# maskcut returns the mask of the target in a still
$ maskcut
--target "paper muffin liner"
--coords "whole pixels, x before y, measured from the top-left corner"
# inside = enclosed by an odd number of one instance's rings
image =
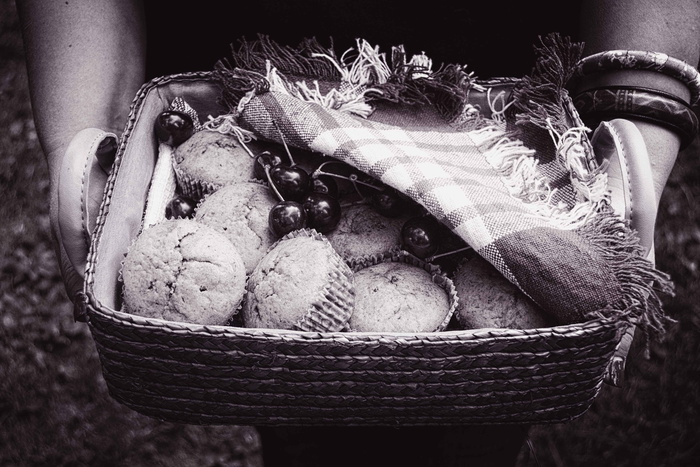
[[[282,242],[299,237],[308,237],[327,244],[332,254],[329,259],[330,271],[328,275],[327,282],[303,317],[294,324],[293,329],[302,331],[325,332],[341,331],[346,325],[352,313],[355,294],[352,270],[332,247],[324,235],[313,229],[299,229],[286,234],[271,245],[268,251],[273,249]]]
[[[178,166],[174,165],[174,170],[176,177],[178,188],[182,194],[196,200],[202,199],[206,195],[214,192],[224,185],[201,181],[183,172]]]
[[[432,281],[446,292],[448,299],[448,311],[443,320],[433,332],[440,332],[446,330],[456,311],[459,299],[456,289],[453,282],[446,274],[442,272],[439,266],[420,259],[404,250],[395,251],[391,250],[381,254],[376,254],[346,259],[346,263],[354,273],[368,267],[385,262],[399,262],[422,268],[431,275]],[[355,332],[347,325],[342,331],[351,332]]]

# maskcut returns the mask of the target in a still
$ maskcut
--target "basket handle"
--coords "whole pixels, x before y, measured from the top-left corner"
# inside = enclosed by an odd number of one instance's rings
[[[60,168],[58,183],[58,229],[61,254],[60,265],[65,287],[69,297],[75,304],[75,320],[84,321],[85,317],[80,311],[84,296],[83,281],[89,247],[97,216],[102,202],[104,190],[117,150],[117,138],[115,134],[94,128],[87,128],[77,133],[68,146]]]
[[[652,170],[646,145],[640,131],[633,122],[623,119],[601,122],[593,134],[591,141],[598,164],[607,164],[608,184],[611,191],[611,204],[616,213],[621,217],[629,220],[631,228],[636,231],[647,258],[654,263],[654,230],[657,212],[657,206],[652,174]],[[618,387],[622,384],[626,360],[634,336],[635,326],[628,326],[623,335],[604,375],[605,382]]]

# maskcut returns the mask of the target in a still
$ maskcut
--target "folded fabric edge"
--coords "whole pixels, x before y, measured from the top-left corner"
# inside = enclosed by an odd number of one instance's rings
[[[392,102],[411,103],[425,102],[434,105],[449,123],[464,111],[466,89],[473,84],[473,75],[460,66],[451,65],[434,72],[425,66],[408,63],[400,48],[393,50],[391,65],[377,49],[360,40],[354,55],[349,52],[338,58],[334,52],[309,39],[296,49],[279,46],[263,36],[258,42],[243,45],[232,55],[232,62],[221,60],[214,70],[223,87],[222,102],[237,115],[254,96],[273,90],[306,101],[315,102],[329,109],[344,111],[364,118],[372,114],[372,101],[384,99]],[[552,202],[534,165],[527,165],[535,159],[520,151],[513,151],[514,157],[490,161],[503,175],[504,184],[517,179],[520,184],[525,173],[529,186],[523,193],[530,206],[562,228],[574,230],[594,246],[610,266],[622,289],[620,302],[604,309],[589,312],[585,318],[618,317],[638,325],[647,336],[661,334],[670,319],[663,314],[659,293],[672,294],[673,285],[668,276],[658,270],[640,254],[634,231],[606,208],[604,174],[582,170],[570,181],[583,200],[567,210]],[[537,49],[539,58],[531,74],[525,77],[515,86],[510,114],[510,135],[527,142],[526,134],[535,130],[552,135],[553,148],[545,149],[558,155],[566,153],[562,148],[575,139],[581,152],[580,167],[591,169],[592,151],[585,129],[570,108],[565,85],[582,50],[582,44],[574,44],[555,33],[541,39],[542,43]],[[558,162],[576,175],[571,158],[564,155]],[[491,152],[501,157],[509,151],[484,149],[485,158]],[[496,138],[486,137],[482,147],[492,144]],[[323,80],[333,84],[335,91],[323,86]]]

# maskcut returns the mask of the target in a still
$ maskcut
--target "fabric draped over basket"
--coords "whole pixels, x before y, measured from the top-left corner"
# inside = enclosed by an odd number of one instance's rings
[[[410,196],[451,229],[560,323],[574,323],[597,317],[621,317],[651,333],[663,331],[665,320],[659,295],[673,290],[669,278],[642,257],[635,233],[611,211],[604,170],[595,163],[586,128],[581,125],[564,86],[582,47],[554,34],[543,38],[532,74],[515,81],[511,93],[487,95],[485,113],[465,101],[467,93],[480,91],[479,81],[462,66],[446,65],[434,71],[424,54],[408,61],[402,48],[393,48],[390,64],[384,54],[360,40],[352,60],[325,49],[311,40],[294,49],[277,45],[264,37],[232,50],[232,57],[217,64],[216,73],[223,90],[222,99],[238,126],[260,138],[326,154],[342,160]]]

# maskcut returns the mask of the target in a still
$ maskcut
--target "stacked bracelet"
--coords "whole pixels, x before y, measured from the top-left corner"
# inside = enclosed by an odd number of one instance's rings
[[[697,116],[687,103],[676,96],[653,89],[624,86],[609,86],[585,90],[573,98],[574,105],[584,120],[594,120],[596,124],[601,121],[616,118],[622,118],[637,119],[654,123],[664,127],[676,133],[681,138],[681,150],[691,143],[698,133],[699,124]]]
[[[572,73],[571,83],[579,80],[583,77],[596,73],[613,70],[643,70],[661,73],[679,80],[687,86],[691,96],[690,105],[696,105],[700,100],[700,74],[696,68],[683,61],[658,52],[627,50],[611,50],[598,53],[582,58],[576,65]]]

